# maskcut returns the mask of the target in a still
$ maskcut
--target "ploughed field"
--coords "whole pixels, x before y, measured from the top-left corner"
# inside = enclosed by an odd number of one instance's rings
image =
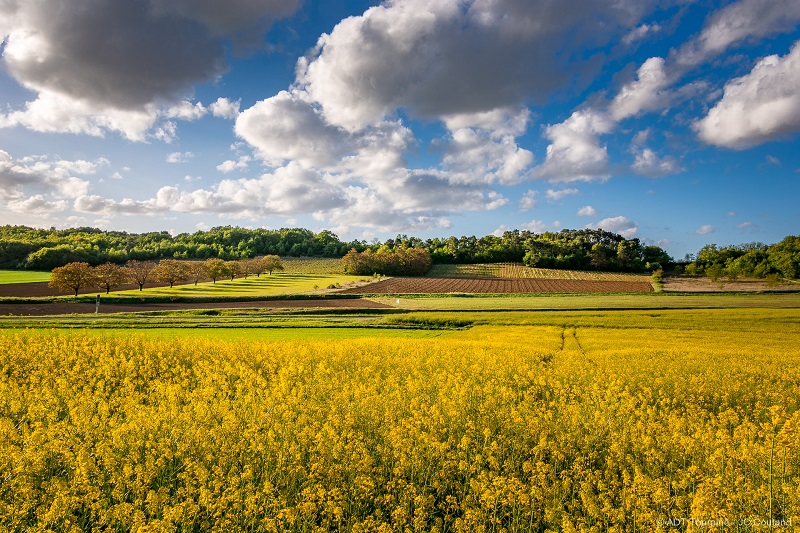
[[[452,277],[422,277],[418,278],[393,278],[382,281],[340,291],[344,294],[441,294],[456,293],[497,294],[520,293],[603,293],[626,292],[653,292],[652,285],[646,281],[615,281],[515,278],[474,278]]]
[[[432,277],[501,278],[523,278],[602,281],[626,281],[647,282],[650,274],[644,274],[613,272],[586,271],[529,267],[519,263],[505,262],[503,263],[464,264],[437,264],[432,266],[427,275]]]

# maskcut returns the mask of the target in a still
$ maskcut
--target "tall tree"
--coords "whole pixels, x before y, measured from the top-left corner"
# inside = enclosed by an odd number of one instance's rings
[[[186,263],[186,265],[189,279],[193,280],[195,287],[198,283],[202,279],[208,277],[208,270],[204,262],[198,261],[190,261]]]
[[[167,283],[168,283],[171,289],[176,282],[185,281],[189,276],[188,268],[185,263],[174,259],[164,259],[159,262],[153,270],[152,274],[157,281]]]
[[[100,287],[106,289],[106,294],[110,293],[110,289],[127,283],[132,280],[132,273],[130,269],[111,263],[104,263],[94,268],[96,279]]]
[[[126,267],[129,268],[132,273],[132,277],[139,286],[140,291],[142,291],[144,285],[151,276],[151,274],[155,267],[155,263],[147,261],[130,260],[126,262]]]
[[[228,268],[225,262],[220,259],[216,258],[210,258],[204,262],[208,275],[212,280],[215,284],[217,279],[228,276],[229,272]]]
[[[262,272],[265,271],[272,275],[273,271],[283,271],[285,268],[283,263],[280,257],[276,255],[266,255],[260,259],[261,263]]]
[[[77,296],[80,289],[86,287],[92,287],[96,282],[95,272],[89,264],[85,262],[73,262],[63,266],[54,268],[49,282],[49,286],[66,291],[74,291],[74,295]]]
[[[230,277],[231,281],[233,281],[235,277],[242,275],[242,266],[240,262],[231,260],[233,261],[226,261],[225,264],[228,274]]]

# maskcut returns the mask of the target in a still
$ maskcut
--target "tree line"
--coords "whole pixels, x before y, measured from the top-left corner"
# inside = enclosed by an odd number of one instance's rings
[[[681,266],[685,274],[695,276],[708,276],[715,280],[724,277],[734,281],[740,277],[746,277],[772,279],[782,278],[795,279],[800,277],[800,236],[787,236],[781,242],[768,246],[759,242],[719,247],[715,244],[706,245],[694,256],[687,257],[687,261]]]
[[[274,230],[237,228],[228,226],[172,236],[168,232],[132,233],[85,228],[63,230],[30,228],[23,226],[1,226],[0,231],[0,268],[17,269],[47,270],[73,262],[85,262],[91,265],[98,265],[108,262],[121,265],[130,260],[147,261],[165,259],[202,260],[212,257],[227,260],[251,258],[262,255],[334,257],[341,258],[351,250],[358,252],[405,249],[425,249],[434,263],[470,263],[523,262],[530,266],[555,268],[614,271],[643,271],[672,266],[672,259],[662,248],[602,230],[582,229],[537,234],[526,230],[507,231],[500,235],[449,237],[423,240],[415,236],[399,235],[381,242],[376,239],[371,242],[355,240],[346,242],[330,231],[315,232],[300,228]]]
[[[210,258],[229,260],[245,259],[266,255],[291,256],[298,257],[307,256],[341,258],[354,246],[364,249],[361,241],[343,242],[333,233],[328,231],[315,232],[299,228],[274,230],[238,228],[227,226],[191,233],[182,233],[174,236],[167,232],[132,233],[116,231],[107,231],[85,227],[61,230],[0,225],[0,268],[11,269],[49,270],[73,262],[85,262],[93,266],[108,262],[121,265],[129,260],[150,261],[165,259],[190,260],[204,260]]]
[[[211,279],[215,284],[218,279],[232,279],[253,275],[260,276],[261,274],[284,270],[283,263],[279,256],[270,255],[250,259],[227,261],[217,258],[211,258],[204,261],[182,261],[174,259],[164,259],[159,262],[130,260],[123,265],[108,262],[94,267],[86,262],[73,262],[53,269],[49,285],[65,292],[74,292],[76,297],[81,289],[92,288],[103,289],[108,293],[115,288],[134,283],[142,290],[147,283],[168,283],[171,289],[175,284],[190,281],[197,285],[199,281]]]

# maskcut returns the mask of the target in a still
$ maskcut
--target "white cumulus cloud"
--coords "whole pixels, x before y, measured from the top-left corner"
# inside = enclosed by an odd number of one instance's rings
[[[591,229],[600,229],[621,235],[622,236],[629,239],[634,237],[638,232],[638,226],[634,221],[624,216],[617,216],[615,217],[606,218],[596,223],[587,225],[586,228]]]
[[[695,233],[699,235],[704,235],[709,234],[715,231],[716,228],[712,225],[703,225],[696,229]]]
[[[780,57],[776,55],[766,57],[757,63],[751,73],[726,83],[723,97],[708,113],[704,118],[695,123],[695,128],[701,140],[709,144],[736,149],[742,149],[797,132],[800,128],[800,42],[796,42],[787,56]]]

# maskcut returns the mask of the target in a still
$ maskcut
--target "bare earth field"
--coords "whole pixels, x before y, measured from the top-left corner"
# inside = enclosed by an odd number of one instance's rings
[[[518,293],[578,293],[653,292],[652,285],[648,282],[571,280],[555,279],[511,278],[463,278],[421,277],[419,278],[393,278],[379,282],[340,291],[343,294],[428,294],[473,293],[480,294],[495,293],[499,294]]]
[[[47,282],[31,282],[29,283],[22,283],[0,284],[0,297],[26,297],[68,296],[72,294],[49,286]],[[106,290],[99,290],[93,287],[89,287],[79,290],[79,294],[103,294]],[[118,287],[115,287],[113,292],[138,289],[138,285],[134,284],[129,284]],[[148,283],[145,288],[162,287],[168,286],[168,284],[162,283]]]
[[[791,290],[800,291],[800,283],[782,283],[772,286],[768,285],[765,280],[759,279],[744,279],[733,282],[726,280],[720,280],[715,282],[706,277],[700,278],[689,278],[665,277],[663,281],[663,290],[670,292],[747,292],[770,291],[784,291]]]

